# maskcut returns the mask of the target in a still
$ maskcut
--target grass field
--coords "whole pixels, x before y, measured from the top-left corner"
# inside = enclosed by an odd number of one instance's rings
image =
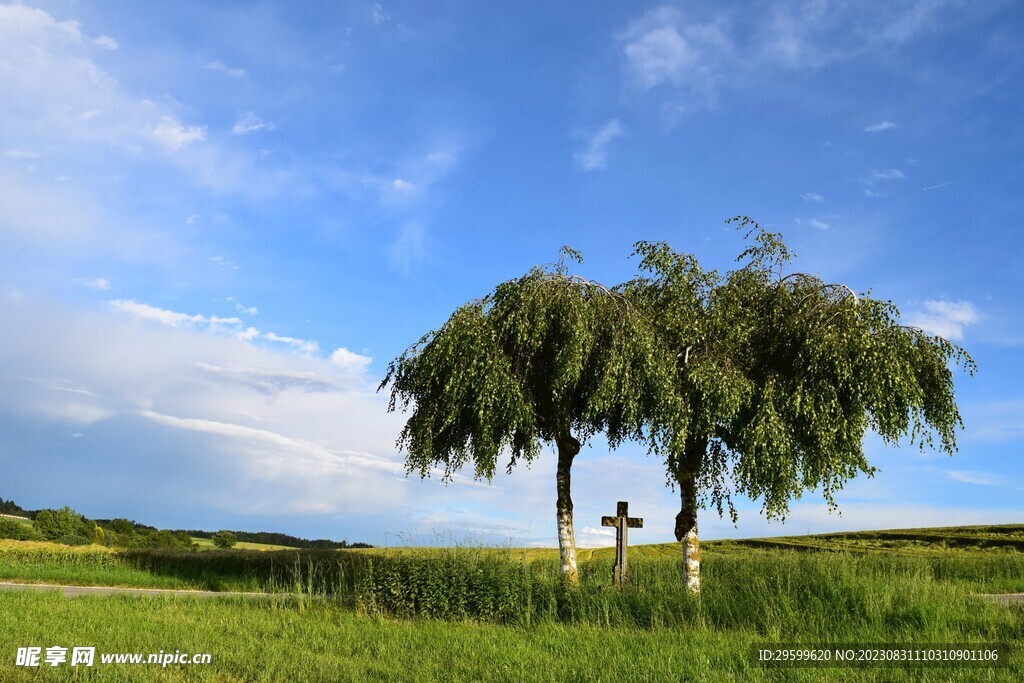
[[[26,517],[4,514],[0,513],[0,518],[4,518],[9,519],[29,525],[32,525],[32,520]]]
[[[1024,553],[1004,541],[1019,537],[1024,526],[912,530],[710,543],[704,545],[704,591],[698,601],[680,591],[677,545],[632,547],[630,586],[623,591],[609,587],[611,560],[606,549],[583,553],[580,589],[568,590],[559,582],[554,551],[502,549],[397,549],[307,553],[292,551],[254,552],[112,551],[14,542],[0,543],[0,579],[66,576],[80,583],[104,583],[116,576],[122,585],[154,585],[299,592],[299,597],[278,596],[254,602],[227,597],[210,601],[176,598],[66,598],[53,594],[0,593],[0,680],[201,680],[205,681],[348,680],[631,680],[864,680],[1024,680],[1024,666],[1017,652],[1000,668],[924,667],[775,669],[758,667],[752,650],[775,643],[910,644],[1020,643],[1024,638],[1024,607],[996,605],[974,597],[975,592],[1024,591]],[[13,667],[16,649],[25,646],[95,646],[98,652],[210,652],[210,665],[102,665],[79,672],[67,665],[44,670]]]
[[[273,550],[293,550],[290,546],[255,543],[238,541],[233,549],[242,550],[272,551]],[[205,551],[217,549],[212,540],[204,538],[192,537],[192,541],[198,546],[198,550]]]

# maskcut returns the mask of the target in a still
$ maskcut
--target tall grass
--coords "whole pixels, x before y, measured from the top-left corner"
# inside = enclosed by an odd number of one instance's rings
[[[702,595],[698,600],[683,592],[678,560],[638,558],[630,563],[630,583],[620,590],[611,585],[611,560],[597,559],[581,564],[581,586],[572,589],[561,582],[556,564],[548,562],[526,563],[486,552],[458,548],[422,556],[383,553],[372,555],[356,586],[358,607],[367,614],[464,620],[520,625],[557,622],[646,629],[692,627],[748,630],[765,637],[786,640],[817,633],[838,637],[867,629],[883,642],[896,636],[935,641],[973,632],[997,639],[1024,637],[1024,622],[1018,622],[1016,629],[988,632],[971,582],[995,567],[1024,578],[1024,558],[953,558],[757,550],[704,557]]]
[[[114,550],[96,545],[73,547],[43,542],[0,541],[0,579],[56,583],[198,589],[220,591],[283,592],[350,599],[355,593],[357,580],[368,560],[368,556],[346,551],[321,550],[299,551],[223,551],[199,553],[175,549],[148,549]]]

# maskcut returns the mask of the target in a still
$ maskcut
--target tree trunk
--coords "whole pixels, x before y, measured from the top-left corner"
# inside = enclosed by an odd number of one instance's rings
[[[685,452],[678,465],[676,475],[681,497],[681,509],[676,518],[675,533],[677,539],[682,544],[682,579],[687,590],[696,596],[700,591],[700,555],[697,522],[697,489],[696,480],[704,453],[707,447],[707,441],[687,439]]]
[[[571,584],[579,585],[579,578],[577,569],[573,519],[573,504],[571,498],[570,485],[571,479],[570,472],[573,459],[580,449],[580,443],[567,432],[556,440],[558,451],[558,462],[556,475],[557,497],[556,506],[562,577]]]

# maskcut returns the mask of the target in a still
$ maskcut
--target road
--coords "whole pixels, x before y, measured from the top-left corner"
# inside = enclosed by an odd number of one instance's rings
[[[171,589],[153,589],[97,586],[81,586],[50,584],[31,584],[8,582],[0,582],[0,590],[17,590],[44,591],[61,590],[66,597],[76,597],[86,595],[111,596],[111,595],[193,597],[203,598],[226,597],[268,598],[273,597],[299,597],[296,593],[269,593],[214,591]],[[1016,604],[1024,604],[1024,593],[1012,593],[1008,594],[976,594],[978,598],[995,601],[1005,605]]]
[[[218,597],[244,597],[253,598],[284,597],[295,596],[295,594],[285,593],[223,592],[196,590],[152,589],[117,587],[85,586],[60,585],[56,584],[30,584],[7,582],[0,582],[0,590],[14,591],[18,590],[39,591],[46,591],[61,590],[66,597],[76,597],[86,595],[108,596],[117,595],[148,596],[167,596],[209,598]]]

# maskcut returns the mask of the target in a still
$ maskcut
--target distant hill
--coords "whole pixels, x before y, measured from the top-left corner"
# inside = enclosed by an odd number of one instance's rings
[[[326,539],[309,540],[282,533],[263,532],[232,531],[240,542],[306,549],[326,549],[373,548],[370,544],[359,542],[350,543],[346,540],[337,541]],[[151,534],[161,531],[155,527],[127,519],[95,519],[94,523],[105,529],[117,528],[121,529],[128,525],[136,531]],[[0,514],[33,519],[38,511],[24,509],[11,500],[0,499]],[[194,530],[168,530],[170,535],[191,537],[210,540],[216,531]]]
[[[358,548],[372,548],[370,544],[360,542],[350,543],[346,540],[336,541],[326,539],[308,540],[286,534],[273,532],[255,532],[233,531],[239,541],[245,542],[305,549],[335,549]],[[215,532],[196,530],[178,530],[196,538],[211,539]]]
[[[31,518],[34,516],[34,511],[25,510],[19,506],[12,500],[5,500],[0,497],[0,514],[22,517]]]

